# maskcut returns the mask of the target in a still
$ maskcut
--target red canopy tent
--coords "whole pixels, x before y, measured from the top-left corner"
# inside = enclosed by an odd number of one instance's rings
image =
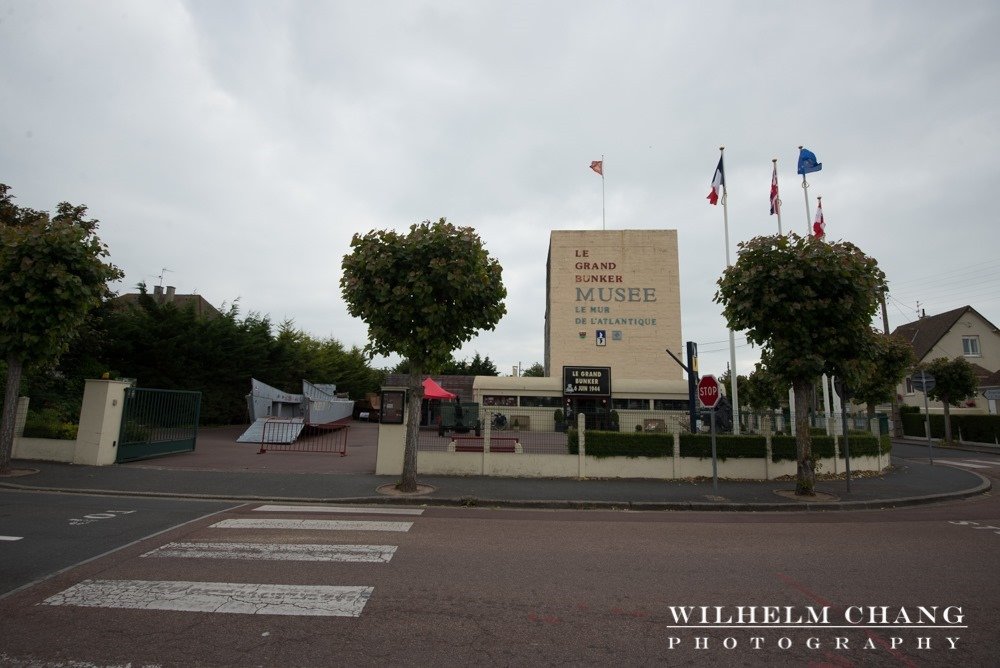
[[[431,399],[455,399],[457,395],[447,391],[443,388],[431,378],[426,378],[423,382],[424,398]]]

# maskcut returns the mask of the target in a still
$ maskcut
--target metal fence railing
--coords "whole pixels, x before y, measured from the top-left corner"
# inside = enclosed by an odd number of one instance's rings
[[[488,406],[480,408],[477,420],[465,420],[458,429],[433,425],[422,428],[418,440],[418,450],[429,452],[482,452],[487,443],[491,452],[506,452],[544,454],[569,454],[567,431],[578,428],[580,416],[576,414],[565,415],[560,409]],[[690,415],[683,411],[624,410],[587,412],[583,415],[584,429],[589,430],[629,433],[691,433]],[[740,411],[740,434],[793,434],[794,427],[787,411]],[[830,415],[830,420],[822,413],[810,414],[810,426],[816,433],[821,430],[832,435],[842,435],[842,417],[840,413]],[[848,414],[848,430],[870,432],[871,428],[866,413]],[[717,433],[732,433],[732,414],[716,414]],[[708,411],[700,411],[697,432],[709,432],[710,418]],[[881,415],[879,425],[883,434],[888,433],[888,422]]]
[[[258,453],[262,454],[268,451],[286,451],[335,453],[346,457],[349,425],[345,423],[333,423],[321,425],[309,425],[302,422],[279,418],[270,418],[265,421],[261,431],[260,448]]]

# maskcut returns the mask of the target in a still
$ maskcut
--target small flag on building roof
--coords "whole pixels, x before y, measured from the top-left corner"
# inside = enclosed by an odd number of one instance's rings
[[[817,162],[815,154],[807,149],[800,147],[800,153],[797,173],[803,175],[822,170],[822,163]]]
[[[817,198],[818,200],[817,208],[813,225],[813,233],[816,238],[821,238],[825,236],[825,223],[821,198]]]
[[[596,161],[592,161],[590,168],[603,177],[603,160],[598,160]]]
[[[720,193],[725,188],[725,182],[723,160],[723,158],[720,154],[720,159],[717,168],[714,173],[710,192],[707,198],[712,205],[716,205],[718,201]]]

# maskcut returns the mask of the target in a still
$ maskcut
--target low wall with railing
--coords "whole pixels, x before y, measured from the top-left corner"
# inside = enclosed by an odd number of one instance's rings
[[[420,475],[488,476],[532,478],[683,479],[712,477],[712,456],[681,456],[681,433],[676,415],[620,415],[619,431],[611,433],[587,430],[585,416],[575,416],[576,431],[571,438],[565,433],[542,428],[545,422],[531,414],[527,429],[512,429],[509,418],[503,428],[494,428],[493,414],[500,413],[495,408],[484,410],[480,437],[468,432],[439,434],[437,429],[422,430],[418,438],[417,469]],[[732,448],[717,458],[717,474],[720,479],[767,480],[797,475],[797,462],[788,458],[787,443],[774,462],[771,435],[757,436],[755,456],[746,458],[742,445],[735,454]],[[595,454],[587,454],[587,435],[602,433],[602,440],[630,436],[656,440],[662,456],[607,456],[594,445]],[[401,475],[406,426],[382,424],[380,428],[377,474]],[[836,437],[832,444],[828,440],[824,453],[815,448],[817,474],[839,474],[845,472],[846,462],[841,455],[842,437]],[[850,457],[851,472],[881,472],[890,464],[890,456],[883,446],[879,446],[876,453]],[[708,437],[686,435],[686,439]]]
[[[591,456],[502,453],[438,452],[418,452],[417,469],[423,475],[486,476],[536,478],[664,479],[712,478],[712,458],[679,457],[597,457]],[[717,474],[720,479],[771,480],[787,476],[794,477],[797,472],[797,462],[785,460],[774,462],[767,458],[730,458],[717,461]],[[889,455],[851,457],[852,473],[883,471],[889,464]],[[845,471],[845,460],[838,458],[817,459],[817,472],[839,474]],[[394,474],[401,473],[401,465]]]

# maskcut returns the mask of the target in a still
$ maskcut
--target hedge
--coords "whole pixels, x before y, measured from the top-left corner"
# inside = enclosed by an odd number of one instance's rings
[[[1000,439],[1000,415],[951,415],[952,437],[958,439],[960,434],[963,441],[986,443],[997,443]],[[901,415],[904,435],[912,437],[925,438],[925,415],[907,412]],[[943,439],[945,434],[943,414],[930,414],[931,437]]]
[[[737,436],[716,434],[716,452],[718,460],[725,460],[729,458],[766,458],[766,440],[764,436],[755,435]],[[686,457],[711,458],[711,434],[693,434],[687,433],[680,436],[680,457]]]
[[[600,458],[620,456],[631,457],[673,457],[673,435],[666,433],[637,433],[588,430],[586,438],[588,455]],[[766,458],[766,438],[759,435],[716,435],[716,453],[719,460],[731,458]],[[874,456],[880,452],[885,454],[891,451],[891,439],[887,435],[880,438],[864,432],[850,432],[850,448],[852,457]],[[704,459],[711,458],[711,436],[707,434],[686,434],[680,434],[680,456]],[[772,436],[772,461],[796,460],[796,441],[794,436]],[[813,436],[812,441],[812,452],[816,459],[834,457],[834,436]],[[570,454],[579,454],[579,435],[577,430],[568,430],[567,444]],[[846,454],[841,450],[840,459]]]
[[[77,436],[78,426],[72,423],[62,421],[57,410],[49,408],[36,411],[29,410],[26,419],[23,433],[24,437],[69,440],[75,440]]]
[[[638,433],[589,430],[586,433],[586,454],[599,458],[603,458],[619,456],[632,457],[673,457],[673,436],[668,433]],[[578,430],[569,430],[567,442],[570,454],[579,454]]]
[[[849,446],[852,457],[875,456],[880,453],[885,454],[891,452],[891,438],[887,435],[880,438],[865,432],[849,432]],[[772,462],[785,460],[797,461],[796,440],[793,436],[773,436],[772,441]],[[835,437],[829,436],[813,436],[812,441],[812,454],[815,459],[832,458],[835,451],[834,447]],[[842,446],[838,457],[843,460],[846,454]]]

